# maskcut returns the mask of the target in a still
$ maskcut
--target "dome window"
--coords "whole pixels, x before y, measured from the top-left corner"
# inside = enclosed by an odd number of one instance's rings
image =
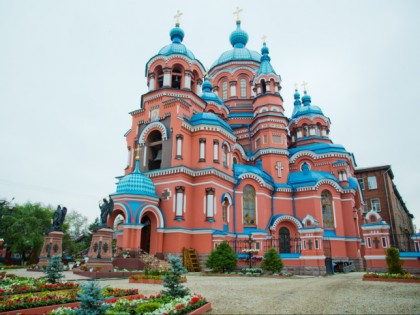
[[[149,135],[146,142],[147,149],[148,170],[152,170],[159,169],[161,168],[162,156],[162,134],[157,130],[153,130]]]

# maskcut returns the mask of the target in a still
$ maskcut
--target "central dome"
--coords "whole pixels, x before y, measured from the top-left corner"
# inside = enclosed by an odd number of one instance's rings
[[[231,61],[240,60],[260,62],[261,56],[258,52],[251,50],[246,47],[249,37],[247,33],[240,28],[241,21],[236,21],[237,27],[231,34],[230,37],[230,42],[234,48],[232,50],[226,51],[215,61],[211,67],[212,68],[218,65]]]

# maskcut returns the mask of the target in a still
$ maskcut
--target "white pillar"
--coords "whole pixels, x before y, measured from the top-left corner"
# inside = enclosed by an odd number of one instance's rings
[[[148,85],[149,91],[153,91],[155,88],[155,79],[154,75],[152,76],[150,76],[149,79],[149,87]]]
[[[167,68],[165,69],[164,69],[163,86],[166,87],[171,86],[171,70]]]
[[[190,73],[186,71],[185,74],[185,78],[184,87],[187,89],[191,89],[191,75]]]

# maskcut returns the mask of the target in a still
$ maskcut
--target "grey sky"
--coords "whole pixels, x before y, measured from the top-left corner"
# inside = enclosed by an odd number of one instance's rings
[[[127,152],[124,134],[131,126],[131,118],[128,112],[138,108],[140,96],[147,90],[144,74],[146,62],[170,41],[168,32],[174,25],[173,17],[178,9],[182,11],[181,26],[185,32],[184,43],[207,68],[226,50],[230,49],[229,34],[235,29],[235,18],[232,13],[238,5],[242,8],[242,28],[248,32],[250,39],[246,47],[259,51],[262,43],[261,36],[266,35],[273,66],[282,79],[282,90],[287,116],[292,113],[294,84],[306,81],[313,105],[319,105],[332,122],[331,139],[354,153],[359,167],[391,164],[395,176],[394,180],[409,209],[415,216],[415,222],[420,228],[420,194],[416,185],[420,177],[417,159],[420,155],[417,134],[419,107],[416,97],[420,83],[420,1],[295,1],[130,1],[48,0],[42,1],[0,0],[0,196],[15,197],[17,202],[36,201],[55,206],[60,203],[83,213],[92,219],[99,214],[98,200],[115,190],[115,177],[123,174],[127,159]]]

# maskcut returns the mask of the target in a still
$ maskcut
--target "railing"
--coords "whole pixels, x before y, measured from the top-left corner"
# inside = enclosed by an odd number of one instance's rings
[[[410,234],[390,234],[390,238],[391,244],[394,247],[398,248],[400,252],[412,252],[419,251],[419,248],[415,246],[414,240],[411,239]]]
[[[263,252],[267,252],[272,246],[279,253],[301,253],[301,242],[300,238],[294,237],[296,238],[274,238],[262,240],[238,239],[226,242],[233,248],[235,253],[240,254],[246,249],[258,249]]]

